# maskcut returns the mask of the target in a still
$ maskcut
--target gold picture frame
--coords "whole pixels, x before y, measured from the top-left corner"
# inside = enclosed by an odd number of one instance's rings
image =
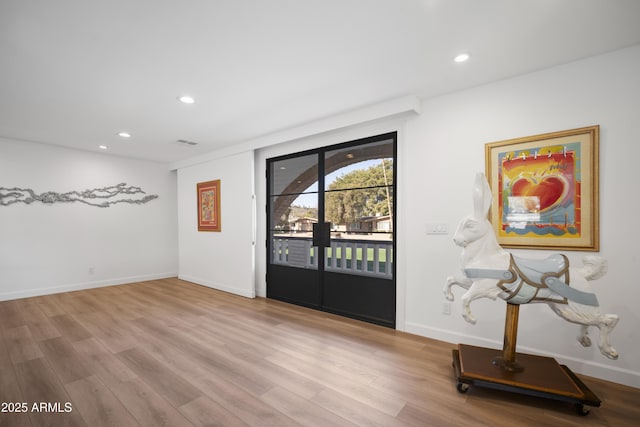
[[[198,224],[198,231],[221,232],[221,207],[220,202],[221,198],[220,185],[220,180],[215,180],[199,183],[197,183],[197,202]]]
[[[599,251],[599,125],[489,143],[485,144],[486,174],[493,196],[490,218],[500,245],[509,248],[551,249]]]

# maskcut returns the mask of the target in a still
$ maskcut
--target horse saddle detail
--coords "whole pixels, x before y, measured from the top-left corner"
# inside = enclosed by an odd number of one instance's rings
[[[569,286],[569,259],[563,254],[555,254],[543,259],[531,259],[516,257],[510,254],[510,264],[509,269],[494,269],[468,268],[464,270],[468,278],[486,278],[499,280],[498,286],[509,294],[508,302],[516,304],[528,303],[537,298],[538,289],[548,288],[564,298],[580,304],[592,306],[600,306],[595,294],[578,290]]]
[[[567,274],[566,278],[568,282],[568,276],[569,260],[564,254],[554,254],[544,259],[532,259],[517,257],[511,254],[511,258],[512,262],[525,278],[534,283],[539,284],[542,282],[542,276],[552,274],[559,276]]]

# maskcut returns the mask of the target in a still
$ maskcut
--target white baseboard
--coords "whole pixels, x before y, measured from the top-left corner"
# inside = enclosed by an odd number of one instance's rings
[[[178,275],[179,279],[194,283],[211,288],[222,291],[245,297],[250,298],[255,298],[256,294],[254,289],[249,290],[235,287],[192,276],[186,275]]]
[[[630,370],[611,366],[595,362],[548,352],[533,348],[519,346],[518,351],[542,356],[553,357],[560,363],[568,366],[573,372],[637,388],[640,388],[640,372]],[[442,341],[456,344],[461,343],[498,349],[502,349],[502,342],[486,339],[442,329],[430,327],[412,322],[406,322],[405,327],[406,332]]]
[[[176,277],[178,272],[167,272],[161,273],[126,277],[106,279],[104,280],[54,286],[32,289],[7,292],[0,293],[0,301],[19,299],[52,294],[75,291],[131,283]]]

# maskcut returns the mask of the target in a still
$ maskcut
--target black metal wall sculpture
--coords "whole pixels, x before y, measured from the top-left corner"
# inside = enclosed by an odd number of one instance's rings
[[[125,182],[120,184],[101,188],[89,189],[82,191],[72,191],[64,193],[57,193],[52,191],[36,194],[32,189],[12,188],[0,187],[0,206],[8,206],[17,203],[21,203],[30,204],[37,201],[46,204],[78,202],[93,206],[104,208],[120,203],[139,204],[144,204],[159,197],[158,195],[147,195],[140,187],[132,186],[128,186]],[[117,196],[136,195],[146,195],[141,198],[116,198]]]

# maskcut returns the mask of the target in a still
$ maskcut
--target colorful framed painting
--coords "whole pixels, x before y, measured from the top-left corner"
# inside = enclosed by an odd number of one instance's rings
[[[221,208],[220,201],[220,179],[206,182],[197,183],[197,196],[198,218],[198,231],[204,231],[221,232],[220,210]]]
[[[557,249],[593,251],[599,251],[599,125],[485,144],[486,173],[493,195],[491,219],[500,246],[513,248]]]

